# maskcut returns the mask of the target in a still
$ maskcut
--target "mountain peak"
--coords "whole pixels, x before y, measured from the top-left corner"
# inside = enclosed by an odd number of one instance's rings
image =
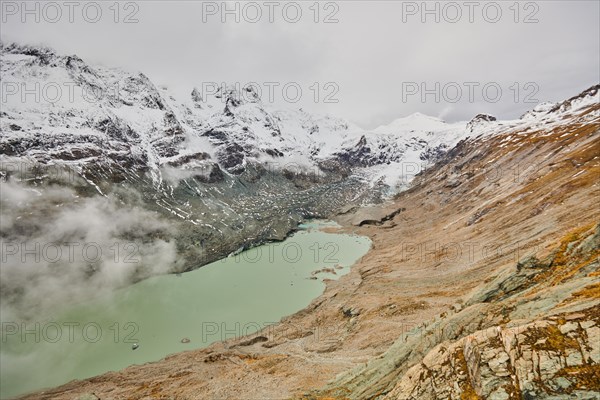
[[[427,119],[439,121],[440,121],[444,122],[440,119],[439,118],[424,114],[420,112],[415,112],[403,118],[406,119]]]
[[[382,125],[373,130],[375,133],[392,133],[401,131],[405,132],[422,131],[428,131],[428,132],[448,129],[448,124],[439,118],[423,114],[424,113],[416,112],[405,117],[399,118],[386,125]]]
[[[497,118],[489,114],[485,113],[480,113],[471,119],[467,125],[467,130],[470,132],[474,132],[476,129],[488,126],[489,124],[497,121]]]

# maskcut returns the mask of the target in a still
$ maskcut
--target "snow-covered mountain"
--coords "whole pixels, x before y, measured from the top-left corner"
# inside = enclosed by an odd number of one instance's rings
[[[300,168],[330,171],[332,162],[352,170],[403,162],[428,162],[461,140],[482,131],[489,133],[499,128],[525,123],[535,124],[573,108],[578,108],[597,100],[597,87],[593,87],[577,96],[562,103],[542,103],[516,121],[497,121],[495,117],[481,113],[468,123],[447,123],[437,118],[416,113],[370,131],[364,130],[348,121],[327,115],[312,115],[301,110],[273,110],[263,104],[254,89],[219,88],[217,92],[204,97],[197,88],[191,88],[188,98],[176,98],[167,88],[155,86],[143,73],[132,73],[118,69],[89,65],[76,56],[62,56],[47,48],[0,44],[1,56],[2,99],[0,153],[11,156],[27,156],[42,163],[57,162],[80,166],[96,163],[116,163],[129,168],[139,168],[149,171],[158,182],[162,179],[161,166],[175,166],[183,169],[206,165],[239,175],[249,164],[281,166],[293,164]]]
[[[327,216],[345,206],[373,203],[406,187],[412,178],[465,138],[511,131],[526,132],[541,125],[557,124],[574,110],[598,101],[598,85],[559,104],[542,104],[518,120],[502,121],[482,113],[468,123],[447,123],[437,118],[414,114],[368,132],[348,121],[328,115],[314,115],[301,110],[274,110],[264,104],[252,88],[223,87],[208,96],[193,86],[183,99],[166,88],[157,86],[143,74],[88,64],[76,56],[59,55],[51,49],[0,43],[1,61],[0,161],[2,178],[34,186],[43,198],[43,188],[56,184],[71,188],[78,196],[115,198],[125,207],[141,207],[164,216],[178,225],[175,231],[180,252],[190,252],[193,263],[177,269],[189,269],[199,265],[194,254],[199,249],[206,254],[205,262],[244,246],[284,237],[302,218]],[[71,180],[58,179],[43,172],[48,165],[76,172]],[[15,171],[15,165],[26,166],[26,171]]]
[[[42,163],[61,162],[79,167],[101,163],[148,171],[157,183],[163,179],[163,167],[175,167],[185,170],[219,170],[209,175],[213,181],[226,174],[241,174],[250,163],[284,169],[292,165],[296,171],[343,172],[347,175],[355,169],[408,161],[427,161],[468,134],[463,124],[447,124],[438,119],[416,114],[368,132],[345,120],[326,115],[312,115],[300,110],[270,110],[252,89],[219,88],[217,93],[204,97],[198,88],[191,88],[188,98],[177,98],[166,88],[158,88],[143,74],[89,65],[76,56],[61,56],[49,49],[2,44],[2,106],[0,151],[5,155],[30,157]]]

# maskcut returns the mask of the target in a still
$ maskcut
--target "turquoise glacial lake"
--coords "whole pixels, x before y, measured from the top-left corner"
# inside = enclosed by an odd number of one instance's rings
[[[352,235],[327,233],[320,230],[323,226],[332,226],[331,222],[313,221],[300,226],[300,230],[283,242],[266,244],[210,264],[188,273],[157,276],[117,291],[108,297],[94,299],[61,311],[44,321],[29,322],[14,333],[4,330],[0,351],[0,397],[5,398],[124,368],[131,365],[160,360],[169,354],[205,347],[214,342],[253,333],[278,321],[283,317],[301,310],[325,290],[323,279],[336,279],[346,273],[369,250],[371,243],[368,238]],[[335,273],[319,271],[324,268],[334,269]]]

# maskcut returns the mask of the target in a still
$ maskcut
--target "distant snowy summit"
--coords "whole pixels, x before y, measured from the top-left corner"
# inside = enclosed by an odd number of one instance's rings
[[[412,132],[433,132],[448,129],[449,125],[441,119],[417,112],[405,117],[399,118],[386,125],[380,126],[373,131],[376,133]]]

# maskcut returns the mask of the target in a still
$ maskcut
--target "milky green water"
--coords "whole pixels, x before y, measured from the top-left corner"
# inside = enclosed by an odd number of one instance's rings
[[[302,226],[301,230],[283,242],[264,245],[210,264],[189,273],[154,277],[118,291],[111,296],[80,304],[36,325],[33,321],[24,326],[9,326],[3,321],[0,373],[0,396],[4,398],[124,368],[130,365],[159,360],[169,354],[204,347],[214,342],[255,332],[305,307],[325,290],[324,278],[335,279],[349,271],[349,267],[368,251],[371,241],[365,237],[324,233],[317,229],[331,223],[313,222]],[[335,268],[336,273],[312,273],[325,267]],[[189,339],[189,343],[182,343],[182,339]]]

